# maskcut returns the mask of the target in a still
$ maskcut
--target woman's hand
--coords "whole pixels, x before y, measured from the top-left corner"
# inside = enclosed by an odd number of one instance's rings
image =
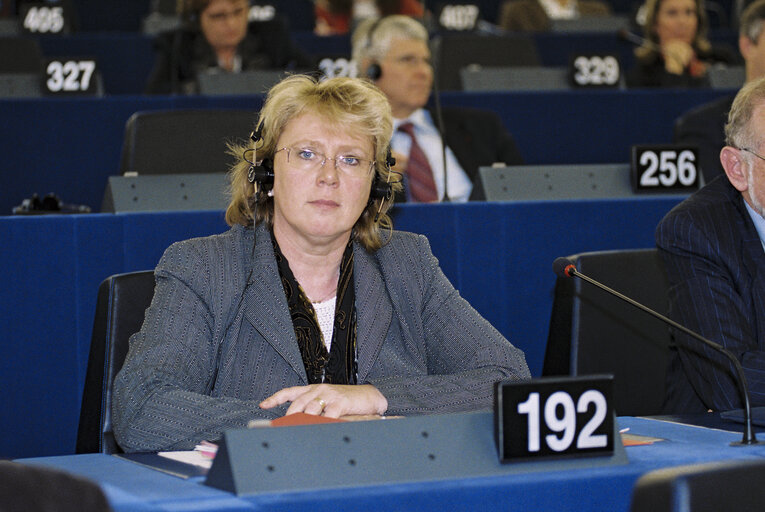
[[[373,385],[352,385],[314,384],[312,385],[291,387],[280,390],[264,400],[259,404],[262,409],[269,409],[287,402],[292,402],[285,415],[301,412],[335,418],[348,415],[383,415],[387,409],[387,400]]]
[[[683,73],[695,57],[695,53],[690,44],[678,39],[666,42],[662,47],[662,53],[664,57],[666,71],[670,73],[679,75]]]

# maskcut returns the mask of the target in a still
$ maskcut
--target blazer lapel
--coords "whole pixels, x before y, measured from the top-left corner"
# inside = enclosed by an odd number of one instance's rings
[[[269,230],[262,225],[255,229],[256,241],[251,282],[243,304],[246,318],[263,337],[284,359],[307,385],[305,369],[299,349],[273,251]]]
[[[377,358],[388,331],[392,316],[391,303],[385,299],[386,295],[385,285],[375,259],[360,245],[354,243],[354,279],[357,320],[358,382],[364,382]]]

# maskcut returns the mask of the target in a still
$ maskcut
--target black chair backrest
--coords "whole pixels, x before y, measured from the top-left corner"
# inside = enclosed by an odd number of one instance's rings
[[[630,416],[658,414],[662,412],[665,390],[665,380],[669,359],[670,334],[668,326],[661,321],[580,279],[559,277],[557,281],[543,370],[545,376],[559,375],[614,374],[614,401],[617,414]],[[582,253],[570,257],[579,271],[654,310],[666,316],[668,309],[668,283],[660,257],[655,248]]]
[[[636,482],[632,495],[631,512],[671,512],[692,511],[696,512],[739,511],[761,511],[765,505],[765,486],[761,485],[765,477],[765,460],[729,460],[719,462],[663,468],[646,473]]]
[[[149,305],[153,296],[155,282],[153,271],[141,271],[110,276],[99,285],[93,331],[81,409],[76,448],[76,453],[117,453],[121,451],[114,440],[111,417],[112,385],[114,378],[121,368],[129,348],[129,337],[140,329],[144,319],[145,310]]]
[[[0,73],[29,74],[36,74],[41,76],[43,71],[42,52],[39,44],[37,40],[30,37],[19,36],[17,37],[0,37]]]
[[[432,44],[435,72],[440,90],[462,90],[461,69],[473,65],[479,65],[483,67],[498,67],[519,66],[528,67],[541,65],[541,60],[534,40],[524,35],[503,35],[499,36],[470,33],[465,34],[457,33],[447,33],[434,38]]]
[[[144,174],[181,174],[226,172],[235,159],[227,153],[227,143],[246,141],[256,122],[256,112],[248,110],[211,110],[142,111],[134,113],[127,121],[124,134],[121,162],[121,174],[131,173]]]

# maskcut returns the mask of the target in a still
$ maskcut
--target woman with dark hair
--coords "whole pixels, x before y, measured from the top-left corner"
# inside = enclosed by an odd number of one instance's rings
[[[314,64],[292,41],[282,20],[278,18],[268,21],[248,23],[249,0],[178,0],[178,11],[183,22],[181,28],[159,35],[155,42],[156,60],[146,87],[147,94],[167,94],[172,93],[189,94],[198,93],[197,77],[204,73],[233,73],[263,69],[277,70],[312,69]]]
[[[635,66],[627,74],[626,81],[627,87],[701,87],[709,85],[707,70],[711,64],[736,64],[736,57],[729,48],[715,47],[707,40],[707,18],[702,0],[647,0],[645,7],[645,17],[644,30],[645,43],[635,50],[637,61]]]
[[[298,412],[335,417],[427,414],[491,409],[495,381],[529,378],[525,357],[470,306],[446,279],[424,236],[393,230],[387,212],[401,184],[391,178],[389,147],[393,123],[388,98],[367,79],[335,78],[320,82],[298,74],[279,83],[268,93],[251,146],[234,148],[242,159],[230,173],[232,198],[225,217],[232,228],[224,234],[172,244],[156,267],[156,291],[140,331],[131,337],[129,353],[114,385],[113,419],[116,440],[125,451],[187,450],[202,440],[218,440],[225,429],[244,428],[253,419],[271,419]]]

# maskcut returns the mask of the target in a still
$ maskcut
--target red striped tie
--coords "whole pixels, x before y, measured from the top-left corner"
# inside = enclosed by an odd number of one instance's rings
[[[435,183],[430,165],[414,134],[414,127],[411,122],[407,122],[400,125],[398,129],[411,137],[411,145],[406,172],[408,179],[408,184],[411,197],[414,201],[426,203],[439,201]]]

